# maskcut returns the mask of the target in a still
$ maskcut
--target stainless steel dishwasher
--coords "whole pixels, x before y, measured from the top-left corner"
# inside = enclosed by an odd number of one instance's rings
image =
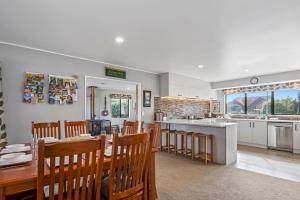
[[[268,148],[273,149],[292,152],[293,150],[293,124],[291,123],[269,122],[268,125]]]

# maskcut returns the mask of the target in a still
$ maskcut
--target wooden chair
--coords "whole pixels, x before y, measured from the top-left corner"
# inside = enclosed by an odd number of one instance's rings
[[[32,122],[32,137],[36,139],[38,139],[46,137],[53,137],[59,139],[61,139],[61,130],[60,121],[56,121],[58,122],[54,122],[36,123]]]
[[[156,172],[155,167],[156,169],[155,159],[155,155],[158,150],[157,144],[158,136],[160,133],[160,124],[156,123],[154,124],[144,124],[143,126],[142,133],[145,133],[150,134],[151,147],[152,147],[150,159],[150,164],[148,172],[148,177],[149,175],[148,182],[148,189],[149,187],[148,194],[148,198],[149,200],[153,200],[157,199],[158,195],[157,196],[156,181]]]
[[[102,198],[112,200],[127,199],[147,199],[147,166],[146,161],[150,154],[150,142],[148,134],[135,134],[123,136],[119,137],[116,133],[113,138],[112,155],[111,159],[111,163],[109,172],[109,176],[103,179]]]
[[[66,121],[65,119],[64,123],[65,129],[65,137],[73,137],[81,135],[79,134],[84,134],[88,133],[88,122],[87,120],[83,121]]]
[[[122,133],[121,131],[122,135],[128,135],[132,134],[137,133],[139,132],[139,121],[128,121],[124,120],[123,124]],[[142,130],[143,122],[141,122],[141,128],[140,130]]]
[[[95,199],[100,200],[101,195],[101,184],[104,158],[105,144],[105,136],[101,136],[101,138],[90,140],[86,140],[67,142],[60,142],[58,143],[45,145],[44,140],[38,140],[38,165],[37,188],[37,199],[39,200],[44,199],[44,186],[49,186],[49,200],[58,199],[76,199],[74,200]],[[45,165],[45,159],[48,159],[47,165]],[[55,195],[55,188],[59,191]]]

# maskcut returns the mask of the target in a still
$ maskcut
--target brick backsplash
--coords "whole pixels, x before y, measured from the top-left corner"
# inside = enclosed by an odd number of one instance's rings
[[[194,115],[196,117],[201,117],[203,118],[205,113],[208,113],[210,108],[210,103],[211,102],[202,100],[185,98],[167,98],[155,97],[154,100],[154,105],[155,111],[160,110],[165,113],[166,113],[169,119],[176,119],[185,118],[190,115]]]

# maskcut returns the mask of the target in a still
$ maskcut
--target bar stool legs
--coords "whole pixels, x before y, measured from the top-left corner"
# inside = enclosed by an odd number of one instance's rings
[[[194,133],[193,136],[193,147],[192,151],[193,151],[192,155],[192,159],[195,160],[195,158],[198,158],[204,161],[205,165],[207,165],[208,161],[214,162],[213,161],[213,135],[209,135],[198,133]],[[195,142],[197,138],[198,140],[198,153],[195,152]],[[208,145],[210,141],[210,153],[208,153]],[[202,153],[201,147],[201,143],[203,143],[203,149],[204,151]]]

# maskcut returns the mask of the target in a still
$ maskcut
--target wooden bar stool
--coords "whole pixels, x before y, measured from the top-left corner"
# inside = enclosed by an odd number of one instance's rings
[[[165,129],[161,129],[160,134],[160,138],[159,136],[160,140],[160,149],[161,151],[166,150],[166,152],[168,148],[168,144],[169,138],[168,140],[169,136],[169,129],[167,128]],[[163,138],[165,134],[166,141],[165,139],[166,144],[164,146],[163,142]]]
[[[192,157],[192,149],[193,145],[192,147],[193,139],[193,134],[195,133],[191,132],[186,132],[185,147],[185,157],[189,157],[188,156]],[[188,145],[188,139],[190,138],[191,145],[189,149]]]
[[[177,157],[178,153],[182,154],[186,157],[188,156],[192,156],[192,137],[193,133],[191,132],[182,131],[178,131],[176,132],[175,141],[175,154]],[[182,137],[181,138],[181,145],[179,149],[178,147],[178,136]],[[191,148],[188,148],[188,138],[190,138],[191,140]]]
[[[175,130],[169,130],[168,145],[168,153],[172,153],[170,152],[173,151],[176,153],[176,137],[177,131]],[[174,139],[173,140],[173,144],[171,144],[171,139],[172,135]]]
[[[184,144],[185,138],[186,135],[184,131],[178,131],[176,132],[175,141],[175,154],[177,157],[178,153],[180,154],[184,154],[185,152]],[[178,148],[178,136],[182,138],[181,139],[180,148]]]
[[[192,142],[192,158],[194,161],[197,157],[198,158],[204,161],[205,165],[210,161],[213,162],[213,135],[210,134],[194,133],[192,137],[193,137]],[[196,153],[195,148],[195,141],[198,140],[198,153]],[[210,153],[208,153],[208,142],[210,142]],[[201,150],[202,143],[204,146],[204,151]]]

